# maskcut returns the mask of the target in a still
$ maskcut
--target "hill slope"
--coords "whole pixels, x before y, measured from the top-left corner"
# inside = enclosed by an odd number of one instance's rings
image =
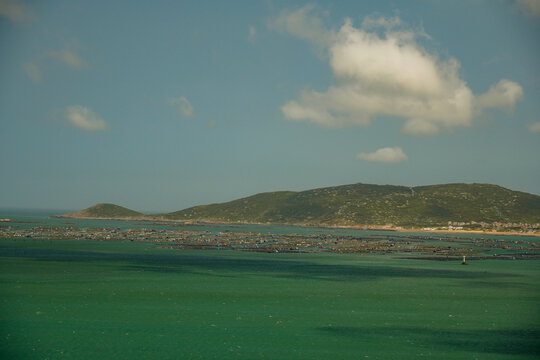
[[[360,224],[389,224],[408,226],[444,225],[450,222],[505,222],[540,223],[540,196],[510,190],[499,186],[487,184],[452,184],[412,187],[385,185],[358,184],[322,188],[299,192],[278,192],[264,193],[224,203],[192,207],[184,210],[162,215],[163,218],[178,220],[198,220],[222,222],[254,222],[263,223],[349,225]]]
[[[135,211],[124,207],[112,204],[97,204],[86,209],[76,212],[65,214],[60,217],[79,218],[91,218],[110,219],[114,219],[116,218],[121,219],[128,218],[141,217],[145,215]]]

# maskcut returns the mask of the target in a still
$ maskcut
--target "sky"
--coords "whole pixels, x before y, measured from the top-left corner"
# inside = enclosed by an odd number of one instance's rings
[[[0,208],[81,209],[105,201],[148,213],[173,211],[197,205],[227,201],[262,192],[284,190],[296,191],[361,182],[412,186],[449,183],[489,183],[540,195],[540,0],[386,1],[340,1],[306,2],[268,0],[232,1],[34,1],[0,0]]]

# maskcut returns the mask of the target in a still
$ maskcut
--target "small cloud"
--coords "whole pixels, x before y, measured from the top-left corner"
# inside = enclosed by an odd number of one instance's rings
[[[250,42],[254,42],[257,34],[257,32],[256,28],[252,25],[249,26],[248,35],[248,39]]]
[[[91,132],[102,131],[108,129],[108,124],[97,114],[88,108],[78,105],[73,106],[69,106],[64,109],[64,116],[69,123],[74,126],[85,131]]]
[[[388,18],[382,17],[374,17],[366,16],[362,22],[362,28],[367,29],[371,29],[375,28],[382,27],[389,30],[397,26],[401,25],[401,19],[398,17],[392,17]]]
[[[356,155],[356,159],[363,160],[371,162],[392,163],[396,163],[403,162],[408,160],[408,158],[401,148],[396,146],[397,147],[388,147],[379,149],[374,152],[370,153],[360,153]]]
[[[490,88],[488,92],[477,96],[476,99],[476,104],[480,111],[481,109],[490,107],[497,108],[514,107],[517,102],[523,97],[523,88],[518,84],[512,81],[506,79],[502,79],[496,84]]]
[[[169,105],[175,107],[177,107],[181,114],[186,117],[191,117],[195,116],[194,108],[193,107],[191,103],[183,96],[182,96],[178,98],[173,98],[169,100]]]
[[[67,50],[63,50],[59,51],[51,51],[46,54],[47,56],[55,59],[74,69],[80,69],[88,67],[87,63],[76,54],[71,51]]]
[[[41,73],[40,69],[35,63],[31,62],[27,62],[22,65],[23,70],[32,81],[32,82],[36,83],[40,83],[41,81]]]
[[[521,10],[524,14],[536,17],[540,17],[540,0],[516,0],[516,3]]]
[[[18,23],[28,21],[34,19],[35,15],[31,7],[26,4],[22,1],[16,0],[0,0],[0,15],[4,16],[13,22]]]
[[[540,133],[540,122],[535,122],[537,123],[532,124],[528,127],[530,132],[535,133]]]
[[[269,28],[282,32],[288,33],[296,37],[310,42],[323,48],[329,45],[332,41],[332,39],[335,34],[326,29],[321,18],[316,14],[317,8],[312,5],[306,5],[294,11],[284,10],[279,17],[269,23]]]
[[[52,50],[34,58],[34,59],[23,64],[22,69],[35,84],[41,82],[42,76],[42,69],[48,65],[49,59],[55,60],[74,69],[82,69],[90,67],[82,58],[72,51],[64,49],[59,51]]]

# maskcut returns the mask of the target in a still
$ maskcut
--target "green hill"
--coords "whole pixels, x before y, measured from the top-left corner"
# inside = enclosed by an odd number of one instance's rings
[[[132,218],[141,217],[145,214],[128,209],[124,207],[112,204],[98,204],[77,212],[62,215],[62,217],[79,218],[92,218],[113,219],[117,218],[121,219],[126,218]]]
[[[511,190],[499,186],[487,184],[452,184],[412,187],[385,185],[359,184],[329,187],[298,192],[279,192],[263,193],[224,203],[192,207],[184,210],[162,215],[163,218],[178,220],[195,220],[221,222],[248,222],[286,224],[343,225],[369,224],[411,226],[445,225],[449,222],[467,222],[540,223],[540,196]]]

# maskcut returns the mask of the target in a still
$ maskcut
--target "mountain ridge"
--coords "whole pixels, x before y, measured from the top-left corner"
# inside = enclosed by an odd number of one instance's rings
[[[138,218],[183,221],[195,221],[237,223],[253,223],[342,226],[364,225],[427,226],[439,226],[451,223],[524,223],[531,224],[540,223],[540,196],[523,192],[511,190],[497,185],[474,183],[470,184],[462,183],[417,186],[381,185],[357,183],[353,184],[319,188],[302,191],[281,191],[260,193],[227,202],[196,206],[173,212],[153,215],[147,215],[124,208],[134,213],[130,215],[124,211],[122,218]],[[81,212],[67,214],[72,216]],[[90,208],[82,211],[88,213]]]

